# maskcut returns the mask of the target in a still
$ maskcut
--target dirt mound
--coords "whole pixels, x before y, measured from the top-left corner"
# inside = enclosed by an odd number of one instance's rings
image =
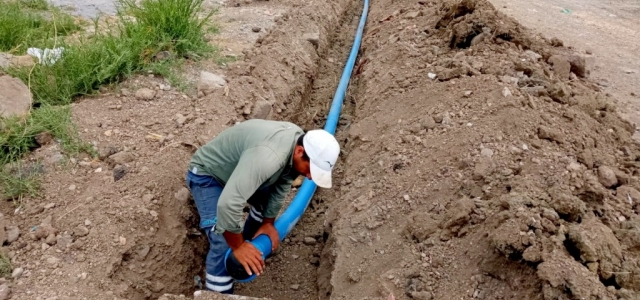
[[[474,298],[499,299],[631,299],[638,296],[634,282],[637,258],[635,239],[639,183],[637,173],[638,146],[630,140],[635,128],[617,116],[613,103],[587,80],[590,61],[559,46],[562,41],[543,39],[497,12],[487,1],[423,1],[413,4],[384,1],[374,2],[351,97],[356,103],[355,118],[346,134],[345,176],[331,210],[327,230],[332,232],[324,254],[333,262],[331,294],[347,298],[384,297],[390,293],[414,299]]]

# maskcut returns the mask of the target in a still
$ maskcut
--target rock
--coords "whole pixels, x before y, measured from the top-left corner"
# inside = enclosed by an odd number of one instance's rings
[[[205,96],[211,93],[217,89],[226,86],[227,82],[222,76],[205,71],[201,71],[199,80],[197,84],[197,92],[202,92]]]
[[[560,132],[555,129],[550,128],[545,126],[540,126],[538,129],[538,137],[541,139],[545,139],[559,143],[563,143],[564,141],[564,137]]]
[[[431,130],[437,127],[436,120],[432,117],[427,115],[422,119],[421,124],[422,128],[426,129],[427,130]]]
[[[141,88],[135,92],[135,98],[139,100],[145,100],[147,101],[152,100],[154,99],[156,95],[156,91],[148,88]]]
[[[114,181],[118,181],[124,177],[127,173],[128,170],[126,166],[122,165],[117,165],[113,170],[113,175]]]
[[[11,278],[17,279],[21,277],[24,272],[24,269],[20,267],[14,269],[11,276],[13,277]]]
[[[584,78],[589,78],[593,63],[591,58],[589,58],[582,56],[575,55],[569,58],[569,62],[571,66],[571,71],[579,77]]]
[[[150,251],[151,250],[149,245],[144,245],[138,252],[138,256],[139,260],[143,260],[146,258]]]
[[[480,155],[486,157],[490,158],[492,157],[494,153],[493,150],[492,150],[488,148],[483,148],[481,151]]]
[[[90,231],[88,228],[83,225],[79,225],[78,227],[77,225],[75,232],[74,230],[74,235],[79,237],[83,237],[88,235]]]
[[[254,105],[251,113],[249,117],[249,119],[267,119],[272,109],[272,104],[265,100],[260,100],[256,101]]]
[[[445,69],[441,72],[438,75],[438,79],[441,81],[447,81],[456,78],[460,77],[462,74],[462,68],[455,68],[453,69]]]
[[[556,75],[560,78],[565,79],[569,79],[571,71],[571,65],[568,58],[566,56],[558,55],[553,55],[546,61],[553,66],[553,69]]]
[[[259,27],[253,27],[252,30],[254,33],[257,33],[261,31],[261,28]]]
[[[495,167],[493,163],[489,158],[484,157],[475,165],[474,170],[474,172],[472,178],[475,180],[481,180],[491,175],[494,171]]]
[[[11,294],[10,288],[7,283],[3,283],[5,284],[0,285],[0,300],[5,300],[9,299],[9,295]]]
[[[632,205],[635,205],[640,203],[640,191],[639,191],[633,187],[625,185],[622,185],[616,189],[616,195],[618,199],[624,202],[628,203]],[[9,230],[7,227],[7,236],[9,236]]]
[[[508,97],[512,96],[512,93],[508,87],[504,87],[502,91],[502,95],[505,97]]]
[[[0,117],[23,116],[29,112],[31,101],[31,94],[29,88],[19,79],[9,76],[0,76],[0,99]]]
[[[51,256],[46,259],[46,262],[53,265],[54,264],[56,264],[61,260],[55,257]]]
[[[134,155],[128,152],[124,151],[123,151],[112,155],[108,157],[109,162],[113,164],[114,165],[123,165],[131,162],[135,159]]]
[[[305,237],[303,242],[304,242],[305,245],[315,245],[317,242],[315,238],[311,237]]]
[[[473,38],[470,43],[471,48],[472,47],[481,43],[488,37],[490,36],[490,34],[484,33],[480,33],[474,37]]]
[[[417,17],[422,15],[422,12],[420,11],[413,11],[411,12],[410,12],[406,14],[405,13],[405,18],[408,19],[413,19]]]
[[[550,206],[554,209],[561,218],[570,222],[576,222],[581,220],[587,210],[586,205],[582,200],[575,196],[568,193],[560,188],[553,188],[548,191],[552,199],[549,202]]]
[[[35,65],[35,61],[33,56],[28,55],[16,56],[6,53],[0,53],[0,69],[7,69],[11,67],[18,67],[16,68],[25,67],[31,67]]]
[[[57,247],[63,249],[70,247],[73,242],[73,240],[72,236],[68,233],[64,233],[57,236]]]
[[[320,36],[318,32],[313,32],[315,33],[308,33],[304,34],[302,38],[307,41],[311,43],[313,46],[317,48],[319,45],[319,40]]]
[[[188,118],[181,114],[176,114],[176,123],[178,126],[182,126],[186,123],[187,119]]]
[[[291,289],[295,291],[299,290],[300,286],[299,284],[292,284],[290,287]]]
[[[564,45],[563,41],[558,38],[555,37],[550,40],[550,44],[555,47],[563,47]]]
[[[190,195],[190,191],[187,188],[183,187],[182,186],[174,195],[175,199],[181,202],[186,203],[188,200]]]
[[[203,125],[207,122],[202,118],[197,118],[194,122],[199,125]]]
[[[45,240],[45,243],[51,246],[55,245],[57,243],[57,239],[55,234],[49,234]]]
[[[535,97],[539,97],[547,94],[546,88],[543,86],[535,86],[531,87],[525,87],[521,88],[521,90],[530,95]]]
[[[468,98],[470,97],[473,92],[471,91],[466,91],[463,93],[463,97]]]
[[[549,96],[555,101],[561,103],[561,104],[565,104],[569,103],[568,97],[570,96],[570,92],[566,86],[563,83],[557,82],[550,87],[548,91]]]
[[[18,227],[14,226],[7,226],[6,229],[6,242],[10,244],[14,242],[19,238],[20,232]]]
[[[611,188],[617,185],[618,184],[618,180],[615,171],[611,168],[607,166],[600,166],[598,169],[598,178],[601,184],[607,188]]]
[[[51,133],[47,131],[45,131],[40,133],[35,136],[35,139],[38,144],[38,145],[43,146],[49,144],[53,139],[53,137]]]
[[[418,292],[415,291],[410,294],[412,299],[421,300],[432,300],[433,296],[430,292],[423,291],[419,292]]]
[[[99,159],[104,160],[110,156],[119,152],[120,150],[119,151],[118,147],[112,146],[105,146],[103,147],[98,147],[98,151]]]
[[[536,61],[542,58],[542,55],[539,54],[531,50],[526,50],[525,53],[531,60]]]
[[[577,157],[578,161],[586,166],[590,169],[594,167],[593,166],[595,162],[592,152],[590,149],[585,149],[585,150],[578,154]]]

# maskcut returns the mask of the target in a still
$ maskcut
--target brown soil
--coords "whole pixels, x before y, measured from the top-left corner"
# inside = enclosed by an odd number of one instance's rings
[[[614,104],[587,79],[578,76],[589,70],[589,64],[553,40],[544,39],[498,12],[485,0],[441,1],[405,1],[373,0],[362,46],[347,96],[337,136],[344,150],[338,165],[334,190],[318,190],[308,211],[268,264],[266,274],[250,283],[237,286],[239,295],[277,299],[388,299],[390,294],[396,299],[632,299],[640,297],[638,259],[640,244],[638,147],[631,138],[635,128],[618,116]],[[361,2],[334,0],[297,3],[286,1],[234,2],[229,5],[283,12],[272,27],[261,32],[252,48],[245,48],[242,60],[211,72],[224,73],[229,85],[203,97],[174,91],[158,91],[153,101],[136,100],[131,90],[167,84],[160,78],[137,77],[108,94],[82,100],[73,106],[74,118],[85,140],[93,142],[101,154],[100,161],[79,157],[60,163],[56,142],[37,150],[31,159],[44,158],[44,196],[24,200],[18,211],[10,202],[1,207],[8,233],[17,225],[21,237],[2,248],[11,255],[14,266],[26,269],[20,278],[10,280],[13,299],[157,299],[165,293],[190,295],[195,291],[194,276],[201,275],[207,240],[196,230],[197,216],[184,189],[185,166],[194,150],[225,128],[270,106],[269,118],[295,121],[306,129],[322,126],[353,39],[361,8]],[[315,246],[303,241],[309,236],[316,240]]]

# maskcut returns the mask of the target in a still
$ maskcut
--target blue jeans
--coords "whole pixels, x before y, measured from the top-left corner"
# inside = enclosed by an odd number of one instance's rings
[[[224,294],[233,294],[234,282],[232,278],[227,272],[224,263],[224,257],[229,248],[223,236],[214,232],[214,227],[217,221],[217,207],[219,198],[222,192],[223,188],[213,177],[195,174],[187,170],[186,179],[186,183],[191,192],[200,217],[200,222],[199,227],[204,230],[209,242],[209,249],[206,260],[206,279],[205,286],[207,290],[218,292]],[[258,190],[251,198],[249,202],[253,204],[250,207],[249,215],[245,222],[243,230],[243,236],[244,240],[251,240],[253,236],[262,224],[262,215],[265,205],[261,205],[265,197],[264,190]]]

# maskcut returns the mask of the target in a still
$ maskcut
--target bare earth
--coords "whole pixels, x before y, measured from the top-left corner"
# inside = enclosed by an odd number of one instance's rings
[[[373,0],[362,45],[336,135],[344,150],[337,166],[334,189],[318,191],[307,212],[267,265],[267,272],[255,281],[237,286],[238,295],[275,299],[419,299],[640,299],[640,268],[640,147],[633,139],[634,125],[618,115],[615,98],[633,105],[632,91],[638,75],[623,68],[638,69],[632,56],[638,20],[631,15],[634,8],[611,5],[619,21],[601,22],[604,4],[593,4],[589,14],[575,6],[567,16],[553,6],[535,7],[553,21],[523,19],[527,28],[483,0],[439,0],[423,1]],[[295,121],[308,130],[322,126],[352,42],[363,3],[349,0],[307,1],[278,0],[254,1],[227,1],[216,18],[222,34],[210,36],[212,43],[221,44],[225,53],[240,59],[223,67],[210,61],[190,64],[186,75],[195,88],[200,69],[224,76],[226,84],[204,93],[193,88],[180,92],[156,76],[137,76],[96,96],[79,100],[73,107],[74,119],[84,139],[94,144],[101,158],[63,157],[55,141],[35,151],[29,160],[43,162],[43,196],[0,204],[7,242],[1,247],[12,259],[13,266],[25,270],[17,278],[3,279],[12,290],[7,299],[192,299],[202,275],[207,243],[197,228],[198,218],[184,183],[185,168],[193,151],[225,128],[252,117]],[[567,25],[566,31],[551,31],[527,22],[560,22],[562,17],[582,20],[590,31]],[[510,12],[517,17],[528,12],[525,4]],[[145,100],[138,92],[142,87],[155,91]],[[601,42],[577,33],[598,36]],[[575,49],[563,47],[557,37]]]

